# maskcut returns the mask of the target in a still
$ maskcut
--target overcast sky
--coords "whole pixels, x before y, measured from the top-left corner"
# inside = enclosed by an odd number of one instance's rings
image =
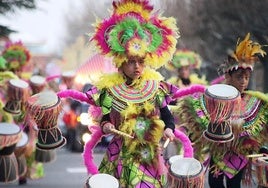
[[[4,17],[0,17],[1,24],[8,26],[12,29],[19,31],[19,33],[11,35],[11,40],[20,40],[26,43],[44,43],[48,49],[54,49],[57,45],[59,36],[63,34],[65,26],[64,15],[70,10],[72,10],[72,13],[78,13],[79,7],[81,7],[81,0],[37,0],[37,10],[19,10],[14,14],[9,14]]]

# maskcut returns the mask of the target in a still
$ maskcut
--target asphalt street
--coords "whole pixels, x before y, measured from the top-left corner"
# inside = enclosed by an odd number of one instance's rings
[[[88,177],[85,166],[84,166],[82,157],[81,153],[74,153],[66,150],[66,148],[57,149],[57,157],[55,161],[50,163],[45,163],[44,166],[45,173],[45,177],[36,180],[32,180],[28,179],[27,184],[23,185],[18,185],[18,182],[15,182],[6,184],[0,183],[0,188],[15,188],[13,187],[22,188],[83,188]],[[94,160],[96,165],[99,165],[104,153],[96,152],[94,155]],[[209,188],[207,181],[207,176],[206,174],[205,184],[205,188]],[[256,186],[251,186],[251,188],[258,187]],[[244,186],[242,188],[249,188]]]

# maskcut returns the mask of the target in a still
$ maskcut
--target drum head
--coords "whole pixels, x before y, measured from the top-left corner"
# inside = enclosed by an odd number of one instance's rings
[[[17,149],[19,147],[24,147],[28,142],[28,135],[24,132],[22,132],[22,136],[18,143],[16,145]]]
[[[9,123],[0,123],[0,135],[15,135],[19,133],[20,133],[21,130],[19,126],[15,124]]]
[[[108,174],[97,174],[93,175],[93,176],[89,178],[88,182],[89,188],[119,188],[119,184],[117,179],[114,177]]]
[[[75,72],[73,71],[66,71],[62,73],[62,76],[66,78],[71,78],[75,77]]]
[[[9,81],[12,86],[14,86],[20,88],[26,88],[30,85],[28,83],[20,79],[12,79],[10,80]]]
[[[30,82],[34,84],[39,85],[45,84],[45,78],[41,76],[37,75],[35,75],[30,78]]]
[[[168,161],[168,162],[170,165],[176,161],[177,160],[183,158],[183,155],[173,155],[175,156],[170,157]]]
[[[176,176],[193,176],[197,175],[201,172],[203,168],[201,163],[197,160],[193,158],[182,158],[178,159],[172,163],[170,169],[172,174],[174,174]]]
[[[32,106],[37,106],[42,108],[46,108],[51,107],[58,103],[59,99],[59,98],[56,93],[55,93],[51,91],[44,91],[31,96],[32,97],[28,98],[28,104]]]
[[[206,93],[207,95],[216,99],[224,99],[228,100],[229,99],[233,99],[239,96],[239,91],[234,87],[229,85],[223,84],[215,84],[210,86],[206,89]]]

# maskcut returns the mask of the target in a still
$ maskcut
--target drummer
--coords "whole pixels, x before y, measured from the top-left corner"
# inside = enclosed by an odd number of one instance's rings
[[[162,187],[165,183],[165,174],[162,156],[159,150],[159,142],[163,135],[173,141],[174,135],[174,120],[167,106],[166,100],[170,97],[167,85],[163,81],[163,77],[154,69],[159,68],[172,58],[172,54],[174,53],[178,35],[174,18],[165,18],[164,22],[160,16],[156,14],[151,14],[153,8],[148,0],[123,0],[113,2],[113,13],[110,18],[105,20],[97,25],[95,34],[92,39],[97,42],[102,53],[108,55],[108,53],[114,56],[114,63],[118,69],[118,73],[103,76],[96,85],[101,91],[98,99],[98,103],[101,107],[103,115],[100,125],[104,134],[108,134],[117,132],[110,143],[107,151],[99,167],[99,172],[110,174],[117,178],[121,187]],[[123,131],[126,134],[118,134]],[[123,136],[127,134],[132,137]],[[168,29],[168,32],[162,31]]]
[[[236,136],[225,151],[217,151],[223,155],[211,156],[208,182],[211,188],[219,188],[224,187],[224,178],[226,178],[226,184],[228,188],[240,188],[243,177],[247,175],[246,169],[249,164],[247,155],[254,153],[258,153],[260,147],[263,142],[262,137],[266,134],[262,127],[268,123],[267,110],[267,98],[262,97],[263,101],[260,100],[261,93],[252,91],[248,92],[247,91],[250,78],[255,63],[259,61],[258,57],[256,55],[264,56],[266,53],[261,49],[261,45],[250,40],[250,34],[247,34],[244,40],[237,44],[235,51],[230,55],[229,55],[227,60],[219,67],[219,73],[224,73],[226,83],[237,88],[241,94],[241,108],[240,123],[237,123],[235,127],[233,124],[233,134]],[[244,183],[250,183],[249,181]]]

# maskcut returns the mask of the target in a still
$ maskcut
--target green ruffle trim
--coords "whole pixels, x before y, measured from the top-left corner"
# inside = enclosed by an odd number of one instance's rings
[[[104,90],[101,90],[101,92],[98,99],[97,98],[96,104],[100,106],[102,111],[103,115],[107,114],[111,112],[112,102],[113,99],[112,98],[108,93],[106,89],[102,89]]]

